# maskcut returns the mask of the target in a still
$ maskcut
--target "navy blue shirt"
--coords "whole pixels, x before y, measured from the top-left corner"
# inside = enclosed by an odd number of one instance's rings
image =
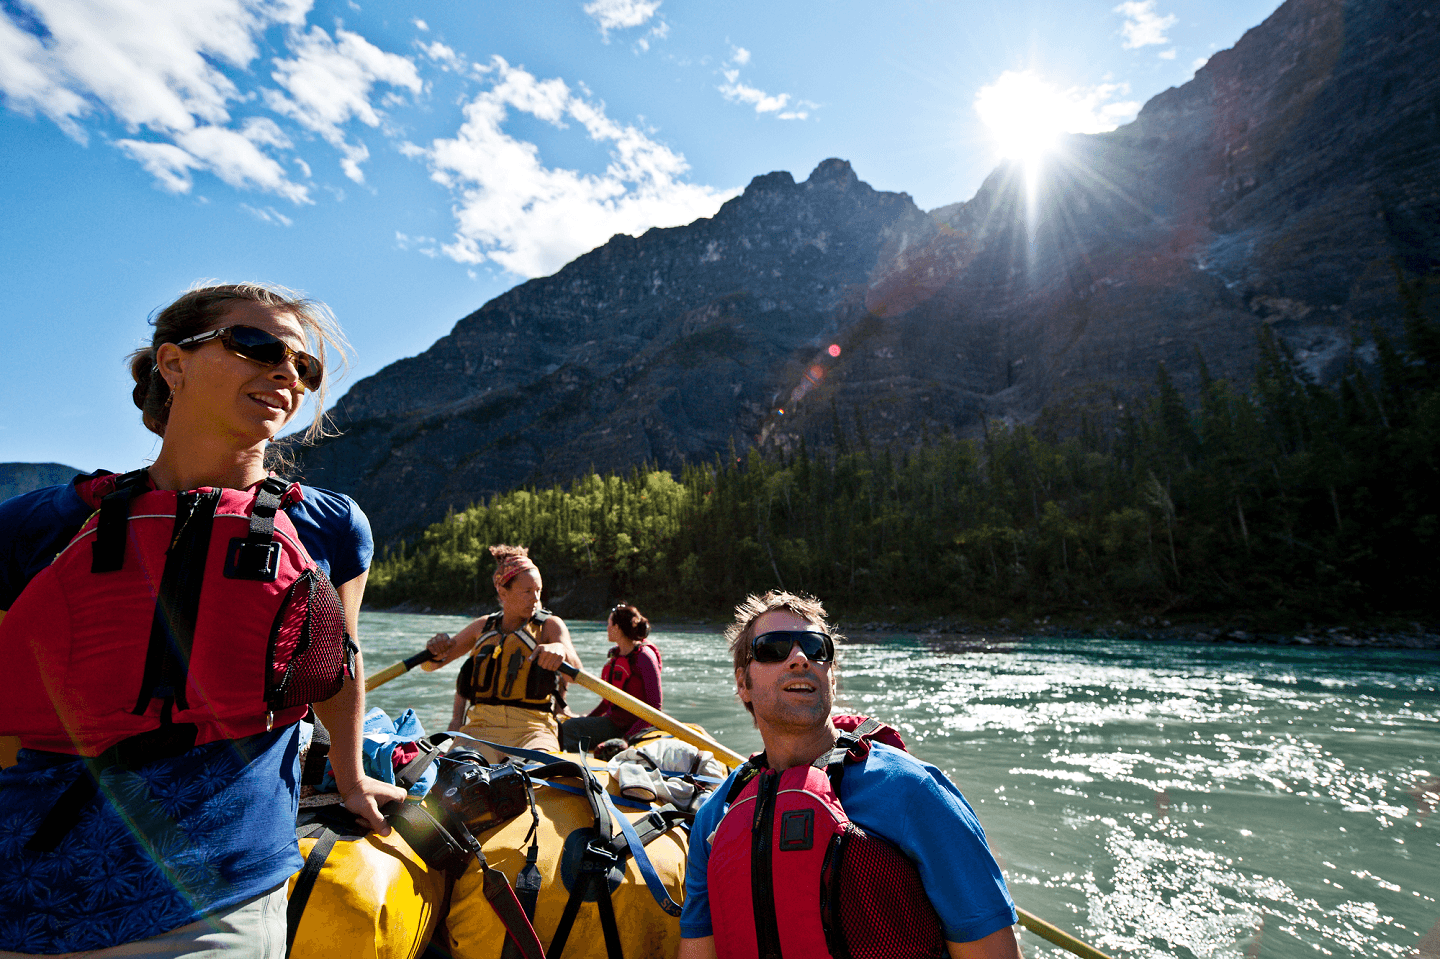
[[[111,769],[100,778],[106,799],[95,800],[52,853],[34,854],[23,849],[45,812],[83,769],[75,756],[21,749],[17,764],[0,772],[0,951],[52,953],[104,948],[156,935],[273,890],[302,866],[293,827],[299,799],[298,726],[293,725],[237,741],[211,743],[135,771]],[[61,551],[92,511],[70,485],[40,490],[0,503],[0,608],[8,608],[29,580]],[[350,497],[302,486],[303,500],[286,509],[307,551],[338,586],[367,570],[375,548],[366,517]]]

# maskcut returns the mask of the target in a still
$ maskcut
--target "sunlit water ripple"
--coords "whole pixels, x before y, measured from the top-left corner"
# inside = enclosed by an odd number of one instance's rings
[[[916,754],[950,773],[976,808],[1018,904],[1120,957],[1412,957],[1423,938],[1427,953],[1440,954],[1440,817],[1429,818],[1440,802],[1440,656],[1433,652],[1150,644],[1109,640],[982,641],[899,636],[848,643],[841,651],[840,707],[876,715],[900,728]],[[739,753],[757,750],[760,740],[735,699],[724,645],[713,631],[660,630],[667,712],[704,727]],[[361,635],[371,671],[414,652],[431,633],[464,625],[458,617],[365,613]],[[449,720],[454,666],[438,674],[413,673],[371,693],[371,702],[394,713],[411,705],[431,730]],[[602,623],[569,623],[584,662],[597,669],[606,648]],[[1061,956],[1063,951],[1025,934],[1026,956]],[[588,711],[596,697],[575,688],[571,708]]]

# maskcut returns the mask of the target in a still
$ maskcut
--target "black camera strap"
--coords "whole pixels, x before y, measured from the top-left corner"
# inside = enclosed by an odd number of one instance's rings
[[[539,849],[538,835],[539,819],[532,781],[526,774],[525,783],[532,819],[532,825],[526,839],[530,843],[524,864],[517,873],[514,888],[514,894],[526,918],[533,924],[543,880],[537,865]],[[507,937],[501,952],[501,959],[520,959],[520,951],[512,938]]]

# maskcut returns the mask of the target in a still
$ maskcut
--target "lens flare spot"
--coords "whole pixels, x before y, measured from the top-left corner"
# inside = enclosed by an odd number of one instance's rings
[[[807,373],[807,377],[813,382],[817,383],[822,380],[825,374],[825,369],[817,364],[810,367]]]
[[[833,358],[837,358],[841,353],[841,347],[837,344],[831,344],[828,348],[827,353]]]
[[[783,408],[779,408],[778,410],[777,408],[777,414],[781,416],[785,415],[785,411]]]

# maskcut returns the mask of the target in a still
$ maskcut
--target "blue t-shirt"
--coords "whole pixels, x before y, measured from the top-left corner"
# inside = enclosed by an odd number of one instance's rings
[[[0,771],[0,951],[54,953],[103,948],[157,935],[276,888],[302,866],[294,831],[299,785],[297,724],[237,741],[210,743],[134,772],[111,769],[100,777],[105,800],[96,798],[52,853],[34,854],[23,850],[46,811],[83,770],[75,756],[21,749],[16,765]],[[0,503],[0,608],[8,608],[30,578],[51,562],[91,513],[72,485],[43,489]],[[286,509],[308,553],[340,585],[367,570],[375,548],[366,517],[350,497],[302,486],[303,500]]]
[[[926,893],[940,918],[946,940],[970,943],[1015,923],[1017,915],[999,867],[989,851],[981,825],[962,793],[939,769],[895,748],[875,742],[865,763],[847,766],[841,783],[840,802],[848,817],[861,828],[888,839],[917,864]],[[679,924],[683,938],[701,938],[713,935],[709,904],[707,871],[712,838],[727,807],[725,802],[734,778],[734,772],[700,808],[691,829],[686,880],[686,896]]]

